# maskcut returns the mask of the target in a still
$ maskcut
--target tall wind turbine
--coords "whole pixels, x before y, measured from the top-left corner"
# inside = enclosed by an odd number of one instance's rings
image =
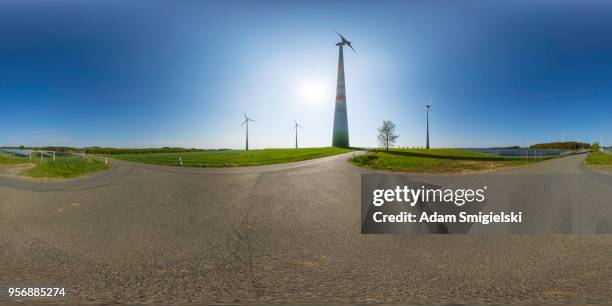
[[[426,105],[427,121],[426,140],[426,149],[430,149],[429,129],[429,114],[431,111],[431,98],[430,96],[428,104]]]
[[[344,37],[340,33],[336,32],[342,40],[335,45],[339,47],[338,69],[337,82],[337,87],[335,103],[335,107],[333,129],[332,146],[337,147],[349,147],[349,138],[347,114],[346,97],[343,53],[343,46],[348,46],[356,53],[350,42]]]
[[[246,123],[246,149],[248,152],[249,148],[248,137],[249,125],[249,121],[254,122],[256,121],[247,117],[246,113],[244,113],[245,120],[243,121],[242,125],[244,126]]]
[[[303,126],[299,125],[295,119],[295,124],[293,128],[295,131],[295,147],[297,150],[298,146],[298,128],[303,128]]]

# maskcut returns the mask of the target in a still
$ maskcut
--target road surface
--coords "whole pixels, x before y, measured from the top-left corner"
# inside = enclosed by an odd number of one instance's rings
[[[347,163],[348,154],[304,162],[248,168],[204,169],[169,167],[115,161],[113,170],[84,178],[61,181],[37,181],[0,177],[0,301],[11,301],[5,294],[8,287],[64,286],[68,294],[61,302],[269,303],[273,302],[430,303],[469,303],[610,302],[612,298],[612,235],[584,235],[608,231],[612,199],[606,197],[612,188],[610,176],[593,172],[582,165],[583,154],[484,175],[465,175],[465,180],[479,180],[504,173],[513,189],[536,193],[533,207],[521,207],[540,217],[542,226],[533,230],[544,233],[562,231],[570,222],[569,235],[516,235],[512,229],[501,229],[501,235],[360,235],[360,174],[373,172]],[[439,184],[456,176],[414,175],[415,179]],[[551,191],[562,192],[551,201]],[[586,210],[579,209],[586,198]],[[560,178],[564,183],[551,183]],[[549,190],[540,194],[535,190]]]

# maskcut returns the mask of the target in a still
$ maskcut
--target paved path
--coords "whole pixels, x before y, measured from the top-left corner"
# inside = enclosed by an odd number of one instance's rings
[[[227,169],[202,169],[155,166],[116,161],[112,170],[89,177],[64,181],[39,182],[0,178],[0,302],[9,286],[65,286],[70,294],[63,302],[185,302],[218,303],[315,302],[493,303],[570,301],[575,302],[603,302],[612,300],[612,235],[579,235],[606,230],[612,200],[587,196],[584,192],[595,192],[601,197],[612,189],[612,183],[606,174],[597,174],[581,166],[583,155],[553,160],[526,167],[501,171],[507,177],[534,177],[529,180],[509,179],[513,187],[533,189],[534,185],[550,183],[543,190],[557,190],[552,181],[569,176],[569,183],[577,184],[564,193],[579,198],[554,203],[543,194],[541,209],[533,209],[535,214],[547,210],[557,212],[579,204],[582,197],[590,197],[588,212],[569,218],[580,223],[570,228],[571,235],[360,235],[360,174],[369,172],[346,163],[349,154],[337,156],[285,165]],[[415,179],[440,183],[457,176],[413,175]],[[541,213],[546,222],[542,232],[567,223],[551,220]],[[465,175],[466,180],[478,180],[484,175]],[[599,214],[593,223],[584,218]]]

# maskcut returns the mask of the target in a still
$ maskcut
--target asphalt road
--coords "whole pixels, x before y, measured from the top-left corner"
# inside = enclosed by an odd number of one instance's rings
[[[492,186],[507,185],[514,199],[531,204],[516,204],[542,221],[530,223],[537,235],[520,234],[522,229],[501,226],[494,235],[360,235],[360,174],[371,172],[349,165],[348,154],[305,162],[249,168],[215,169],[174,168],[115,161],[113,170],[84,178],[62,181],[34,181],[0,177],[0,301],[13,301],[6,296],[7,287],[65,287],[69,296],[44,301],[72,302],[259,303],[281,302],[482,303],[572,302],[591,303],[612,302],[612,236],[605,234],[609,229],[612,182],[609,175],[593,172],[582,165],[583,154],[488,174],[460,176],[467,181],[480,184],[482,179]],[[415,179],[440,184],[455,182],[458,176],[413,175]],[[476,225],[469,230],[478,234],[484,230]],[[550,235],[546,232],[564,232],[568,235]]]

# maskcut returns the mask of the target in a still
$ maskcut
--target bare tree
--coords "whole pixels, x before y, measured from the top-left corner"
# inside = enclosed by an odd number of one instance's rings
[[[383,125],[378,129],[378,134],[377,138],[381,146],[385,147],[388,152],[389,148],[393,146],[399,136],[395,134],[395,124],[391,121],[387,120],[383,121]]]

